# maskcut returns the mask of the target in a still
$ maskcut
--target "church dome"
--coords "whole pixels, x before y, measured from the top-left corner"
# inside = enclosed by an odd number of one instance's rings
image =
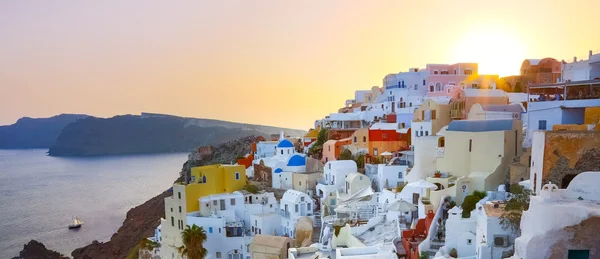
[[[288,161],[287,166],[305,166],[306,164],[306,158],[303,156],[296,154],[297,155],[293,155]]]
[[[294,147],[293,143],[286,139],[285,139],[281,141],[280,141],[277,146],[277,148],[294,148]]]

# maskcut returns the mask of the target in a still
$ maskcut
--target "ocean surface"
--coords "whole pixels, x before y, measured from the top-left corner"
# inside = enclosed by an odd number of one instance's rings
[[[0,150],[0,258],[10,258],[16,255],[31,238],[42,242],[48,248],[69,256],[72,250],[90,243],[94,240],[107,241],[121,225],[128,210],[138,205],[168,189],[179,175],[182,165],[188,157],[186,153],[150,155],[106,156],[89,158],[59,157],[46,156],[46,149],[31,149],[29,150]],[[73,216],[77,216],[86,223],[80,230],[67,230]]]

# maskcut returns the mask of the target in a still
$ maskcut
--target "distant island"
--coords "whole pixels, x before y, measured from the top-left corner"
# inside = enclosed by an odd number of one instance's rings
[[[51,146],[48,153],[52,156],[90,156],[182,152],[187,152],[200,146],[211,145],[216,145],[251,135],[267,137],[272,134],[276,134],[283,130],[287,134],[299,136],[303,135],[305,131],[275,127],[238,123],[208,119],[187,118],[161,114],[143,113],[139,115],[125,115],[106,118],[87,117],[69,124],[65,127],[57,138],[55,144]]]
[[[88,117],[88,115],[75,114],[61,114],[48,118],[34,118],[24,117],[20,119],[14,124],[5,126],[0,126],[0,149],[16,149],[39,148],[49,148],[54,145],[57,138],[65,126],[79,119],[82,119]]]

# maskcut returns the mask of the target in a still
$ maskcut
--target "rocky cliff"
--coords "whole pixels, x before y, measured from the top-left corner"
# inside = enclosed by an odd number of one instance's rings
[[[52,146],[65,126],[79,119],[87,117],[87,115],[71,114],[62,114],[48,118],[34,118],[24,117],[18,120],[15,124],[4,126],[0,126],[0,148],[4,149],[21,148],[48,148]]]
[[[128,212],[123,224],[108,242],[103,243],[95,241],[91,244],[73,251],[71,255],[76,259],[91,259],[126,258],[130,250],[138,244],[142,238],[153,236],[155,228],[160,224],[160,219],[165,216],[164,207],[164,199],[172,195],[171,191],[168,190],[132,209]],[[226,162],[230,161],[249,152],[251,143],[258,139],[254,136],[248,136],[212,147],[202,149],[206,150],[194,164],[203,165]],[[182,171],[185,171],[188,162],[185,162]],[[176,182],[184,180],[182,175]]]
[[[41,243],[35,240],[31,240],[30,242],[24,245],[24,248],[17,257],[13,257],[13,259],[67,259],[69,258],[57,252],[49,250]]]
[[[90,117],[82,119],[68,125],[63,129],[56,142],[49,150],[49,154],[53,156],[84,156],[153,153],[180,152],[190,151],[200,146],[215,145],[252,135],[265,136],[283,131],[291,135],[301,136],[304,131],[257,125],[245,124],[214,120],[177,117],[168,115],[148,114],[142,114],[141,116],[129,115],[117,116],[106,119]]]
[[[92,242],[92,244],[74,250],[71,255],[76,259],[80,258],[85,259],[101,259],[126,258],[130,250],[139,243],[142,238],[152,236],[156,227],[160,224],[160,218],[164,216],[164,199],[172,194],[167,190],[142,204],[132,209],[128,212],[123,224],[111,238],[110,241],[102,243],[97,241]]]

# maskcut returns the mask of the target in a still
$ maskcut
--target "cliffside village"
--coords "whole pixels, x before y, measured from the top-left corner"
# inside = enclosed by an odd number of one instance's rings
[[[305,136],[288,136],[282,133],[252,144],[251,152],[232,164],[192,166],[204,150],[200,149],[190,155],[185,180],[173,185],[172,196],[165,199],[165,215],[151,240],[161,246],[140,253],[163,259],[181,258],[182,233],[187,226],[197,225],[206,231],[206,259],[315,258],[349,259],[354,258],[509,258],[524,259],[547,258],[600,258],[600,116],[600,55],[590,52],[588,58],[569,62],[548,58],[523,60],[520,75],[500,78],[496,75],[480,75],[477,63],[432,64],[385,76],[381,87],[355,91],[354,99],[347,100],[338,111],[317,120]]]

